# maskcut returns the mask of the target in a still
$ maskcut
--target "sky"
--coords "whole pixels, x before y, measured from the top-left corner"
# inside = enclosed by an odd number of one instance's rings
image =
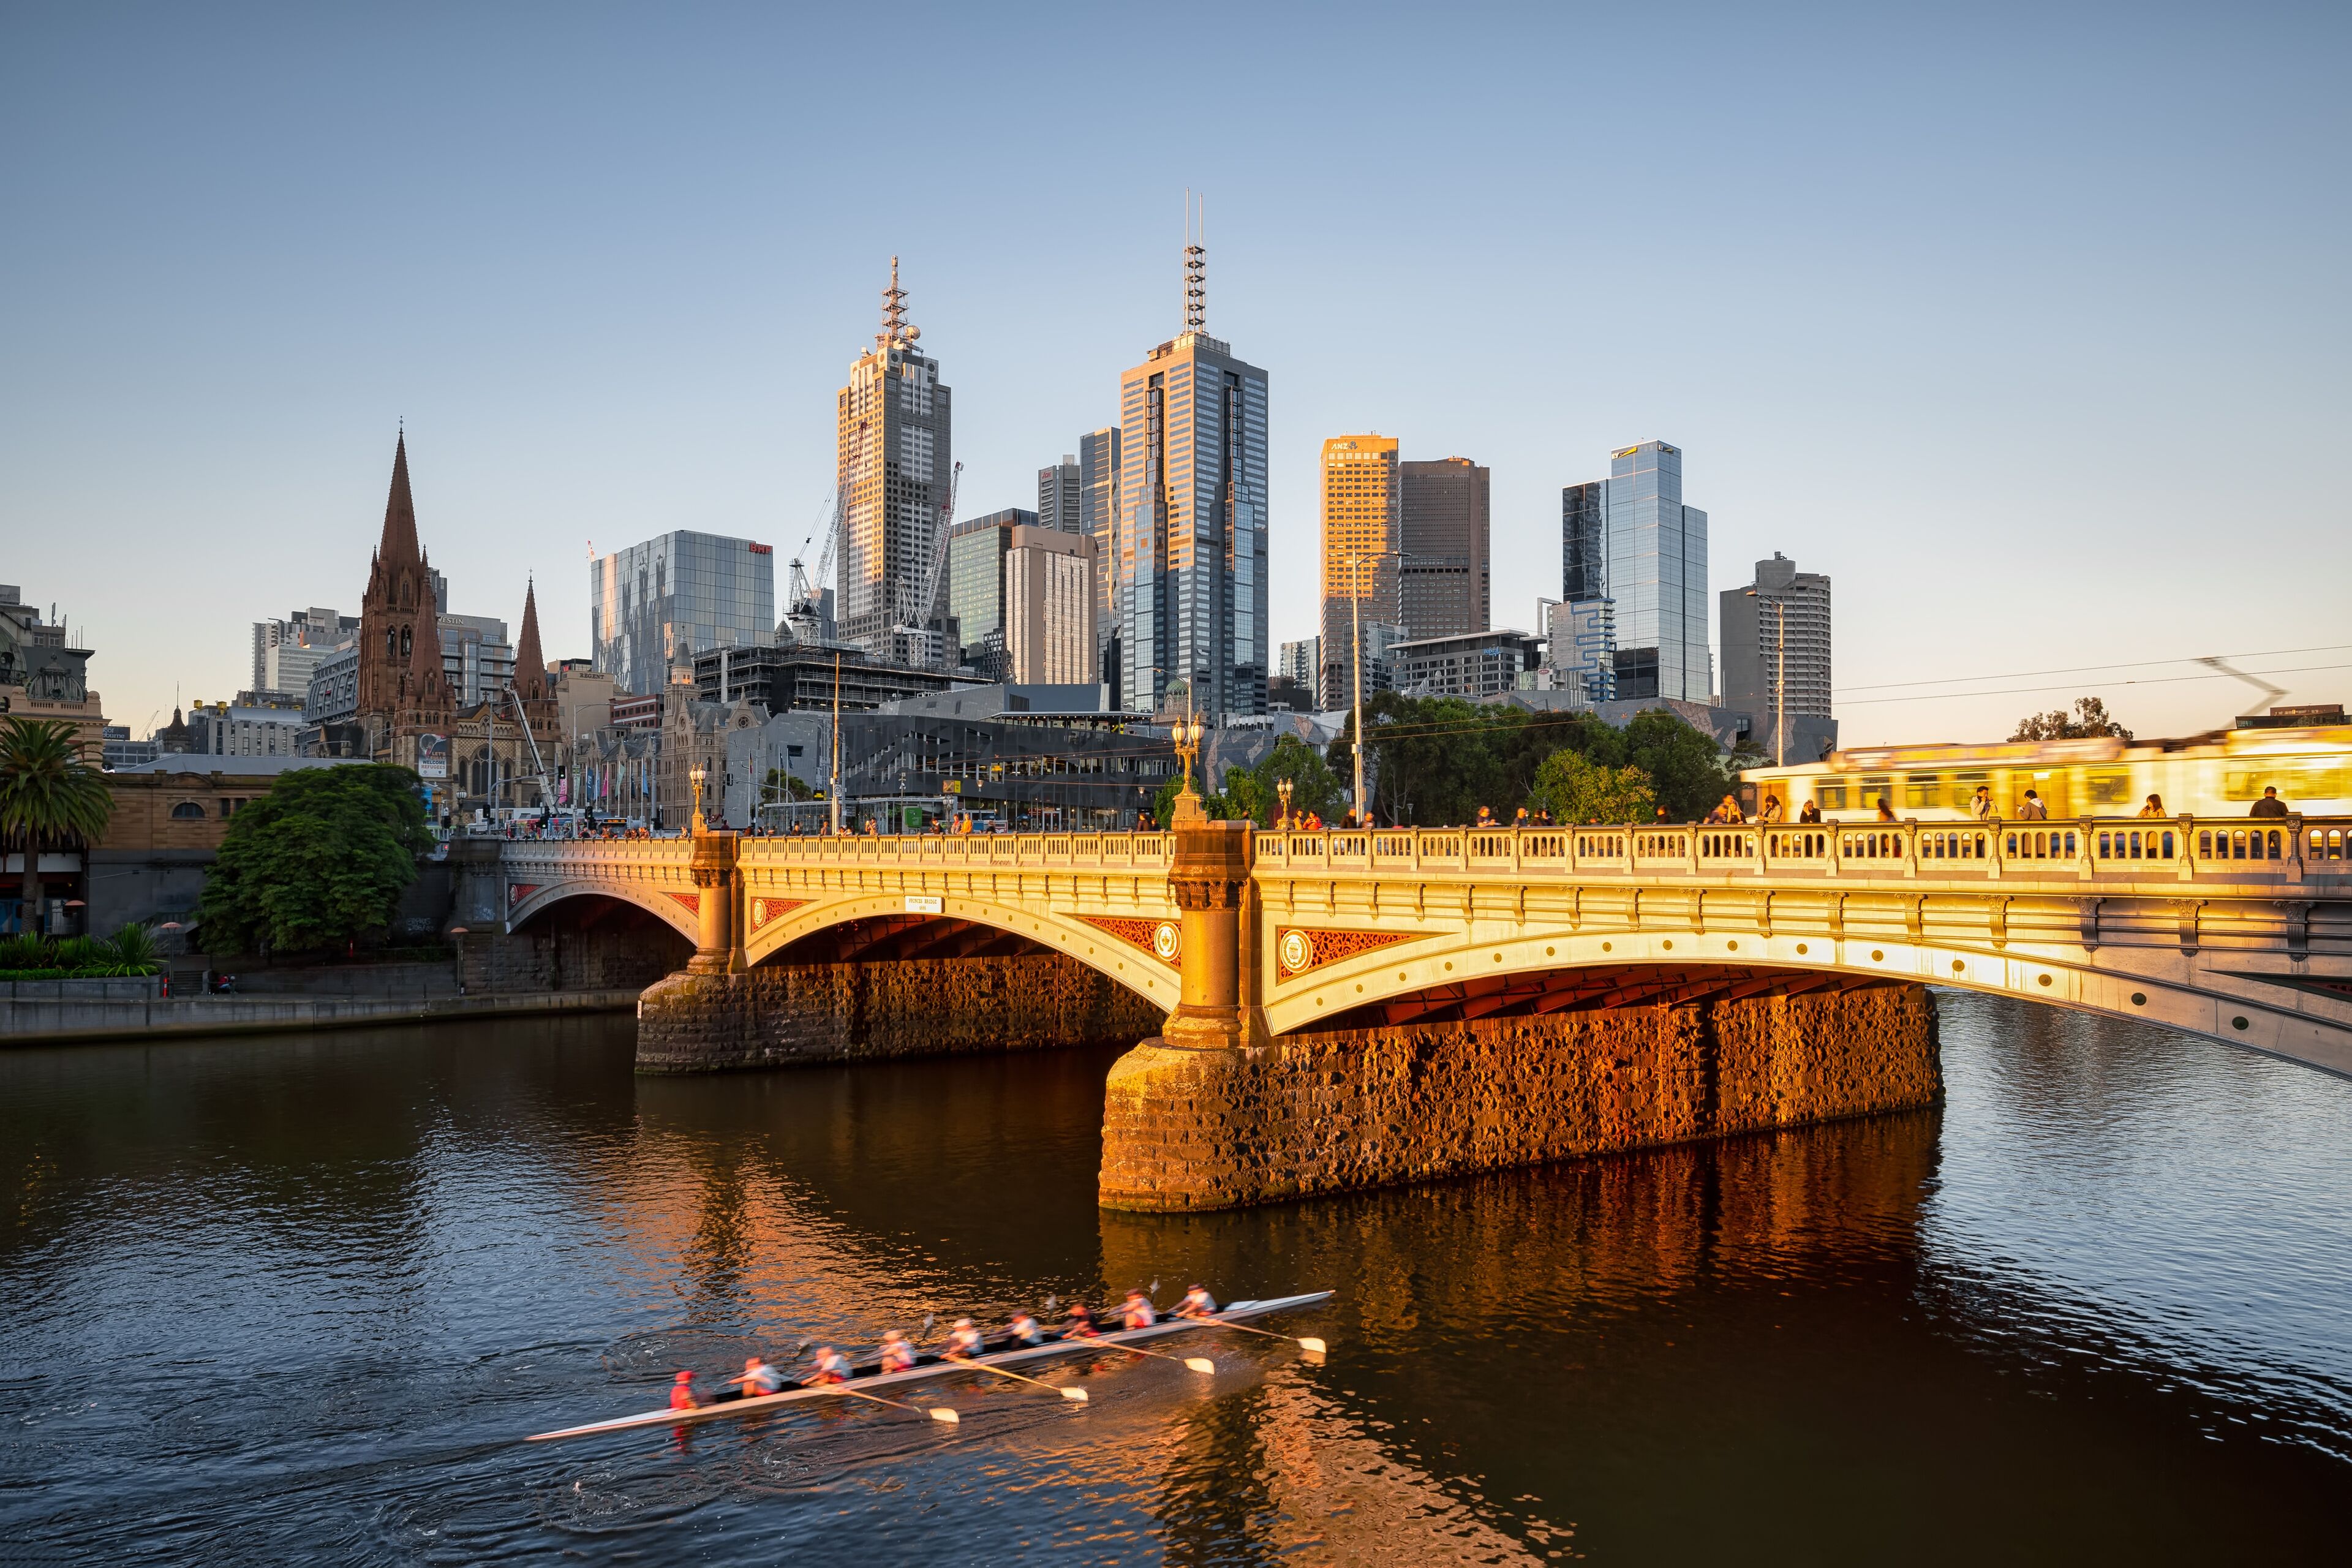
[[[111,719],[142,735],[178,701],[226,699],[250,681],[251,622],[317,604],[356,614],[381,522],[395,427],[405,420],[421,536],[460,612],[517,619],[535,577],[548,658],[588,654],[587,555],[681,527],[772,542],[779,568],[818,527],[832,483],[834,395],[873,332],[892,255],[955,402],[961,516],[1035,503],[1035,471],[1116,417],[1117,375],[1178,328],[1184,190],[1206,195],[1209,330],[1271,376],[1275,639],[1314,631],[1319,442],[1339,433],[1395,435],[1407,458],[1466,455],[1492,468],[1495,625],[1532,626],[1537,596],[1560,591],[1559,488],[1606,474],[1610,449],[1655,437],[1684,448],[1685,500],[1710,513],[1713,588],[1737,588],[1776,549],[1834,580],[1837,705],[1846,743],[2003,739],[2021,714],[2094,692],[2143,735],[2211,729],[2259,694],[2185,660],[2224,655],[2305,702],[2352,697],[2352,305],[2351,11],[2342,6],[1024,6],[94,5],[14,2],[0,21],[0,578],[67,616]]]

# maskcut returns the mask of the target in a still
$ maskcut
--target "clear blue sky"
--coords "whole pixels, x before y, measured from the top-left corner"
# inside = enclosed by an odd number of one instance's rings
[[[462,612],[514,616],[536,572],[551,657],[586,653],[585,555],[677,526],[750,535],[793,553],[830,486],[833,394],[871,331],[890,254],[956,398],[963,514],[1034,502],[1034,471],[1114,417],[1117,373],[1175,328],[1182,188],[1208,193],[1210,329],[1272,374],[1276,638],[1313,630],[1318,441],[1367,428],[1493,467],[1497,625],[1528,625],[1536,595],[1559,592],[1559,487],[1603,474],[1610,447],[1655,437],[1685,448],[1687,499],[1710,511],[1716,588],[1776,548],[1832,576],[1848,742],[1996,737],[2025,710],[2094,689],[2143,731],[2179,732],[2227,720],[2235,688],[2084,676],[1999,681],[1979,700],[1864,703],[1885,682],[2352,643],[2352,396],[2347,380],[2352,13],[2342,6],[1696,7],[1080,7],[105,6],[16,4],[0,17],[0,578],[68,611],[119,722],[247,683],[250,621],[315,603],[356,611],[380,519],[395,418],[407,418],[422,535]],[[2352,696],[2352,669],[2280,677],[2302,699]],[[2352,665],[2345,647],[2270,666]]]

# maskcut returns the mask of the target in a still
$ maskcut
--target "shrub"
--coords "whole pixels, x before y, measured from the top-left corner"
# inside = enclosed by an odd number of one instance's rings
[[[44,970],[54,966],[52,945],[47,939],[37,934],[26,933],[0,937],[0,970],[21,971]]]
[[[152,973],[158,965],[158,952],[152,935],[144,925],[131,923],[124,926],[116,935],[110,944],[113,959],[123,973]]]

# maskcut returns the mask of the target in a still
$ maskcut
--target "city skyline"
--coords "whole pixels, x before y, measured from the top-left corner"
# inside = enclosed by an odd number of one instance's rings
[[[826,402],[867,325],[877,274],[899,253],[961,393],[963,514],[1031,503],[1037,468],[1106,422],[1107,380],[1173,325],[1177,192],[1205,185],[1216,203],[1217,330],[1283,384],[1269,435],[1271,641],[1313,631],[1315,445],[1329,430],[1379,428],[1493,467],[1494,626],[1525,626],[1558,581],[1558,495],[1611,449],[1664,436],[1689,447],[1721,561],[1789,553],[1840,578],[1841,679],[1860,686],[2326,644],[2335,624],[2324,570],[2231,596],[2172,568],[2230,519],[2301,559],[2338,552],[2352,468],[2332,440],[2347,395],[2326,373],[2346,322],[2319,260],[2340,250],[2343,214],[2305,195],[2340,184],[2342,104],[2293,86],[2341,49],[2343,19],[2279,11],[2287,78],[2211,68],[2199,26],[2153,20],[2136,31],[2128,69],[2099,27],[2046,28],[2030,61],[1988,20],[1843,37],[1713,16],[1678,42],[1696,107],[1672,124],[1629,114],[1633,84],[1597,80],[1572,103],[1523,92],[1473,144],[1447,118],[1553,55],[1587,58],[1606,37],[1596,16],[1531,16],[1435,65],[1374,62],[1344,100],[1321,89],[1267,101],[1297,157],[1271,165],[1229,133],[1104,177],[1058,132],[983,126],[913,179],[932,220],[848,201],[853,173],[778,153],[841,98],[814,77],[797,107],[774,107],[707,31],[658,46],[643,110],[613,110],[637,64],[610,28],[584,23],[559,71],[532,68],[533,28],[496,21],[458,51],[430,17],[385,50],[342,24],[262,40],[164,16],[134,34],[62,15],[17,19],[15,184],[31,242],[7,261],[21,314],[0,454],[0,507],[28,595],[64,606],[117,723],[241,687],[254,619],[357,595],[349,551],[373,533],[386,428],[404,413],[435,454],[424,488],[465,580],[498,584],[673,529],[772,540],[788,559],[817,527],[834,462]],[[2184,733],[2222,722],[2249,695],[2226,679],[2128,687],[2195,668],[2010,679],[1969,702],[1838,698],[1849,741],[1995,738],[2021,714],[2094,690],[2142,732]],[[1490,222],[1358,246],[1311,201],[1323,153],[1355,141],[1415,177],[1442,163]],[[1666,163],[1686,243],[1662,263],[1565,244],[1633,158]],[[1046,172],[1106,192],[1066,244],[1027,248],[1025,190]],[[1258,60],[1209,89],[1230,104],[1314,56],[1307,26],[1276,20]],[[1034,29],[939,20],[930,32],[981,63],[1016,58]],[[1965,552],[2034,563],[1983,595],[1921,592]],[[1118,24],[1085,41],[1083,83],[1151,56],[1144,28]],[[587,654],[586,606],[566,591],[541,604],[550,654]],[[247,158],[293,113],[313,131],[292,164]],[[1488,374],[1498,337],[1576,372]],[[2225,187],[2241,224],[2180,226],[2169,215]],[[1426,89],[1387,124],[1368,107],[1419,69]],[[2297,700],[2340,696],[2341,673],[2281,674]],[[1990,127],[1956,110],[1988,94],[2021,108]],[[812,60],[843,58],[847,29],[810,28]],[[2249,468],[2225,455],[2250,432],[2281,456]],[[435,126],[406,112],[420,85],[452,106]],[[562,134],[524,140],[503,116],[537,111]],[[1818,89],[1818,109],[1755,85],[1766,78]],[[177,595],[209,606],[204,617],[151,612]]]

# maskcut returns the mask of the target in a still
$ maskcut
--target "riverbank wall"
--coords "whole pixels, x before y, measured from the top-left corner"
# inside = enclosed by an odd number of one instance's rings
[[[121,1000],[0,998],[0,1047],[81,1043],[157,1037],[192,1037],[316,1031],[411,1023],[436,1023],[564,1013],[623,1011],[636,1005],[637,990],[625,988],[592,991],[387,996],[199,996]]]
[[[1107,1086],[1098,1201],[1111,1210],[1174,1211],[1222,1209],[1933,1105],[1943,1093],[1932,995],[1918,984],[1874,984],[1852,990],[1291,1035],[1255,1049],[1193,1049],[1150,1040],[1115,1063]]]
[[[1105,975],[1063,954],[1036,954],[908,959],[885,963],[772,964],[732,974],[671,973],[645,991],[639,1011],[637,1071],[650,1074],[695,1073],[928,1055],[1110,1044],[1129,1045],[1160,1031],[1165,1014]]]

